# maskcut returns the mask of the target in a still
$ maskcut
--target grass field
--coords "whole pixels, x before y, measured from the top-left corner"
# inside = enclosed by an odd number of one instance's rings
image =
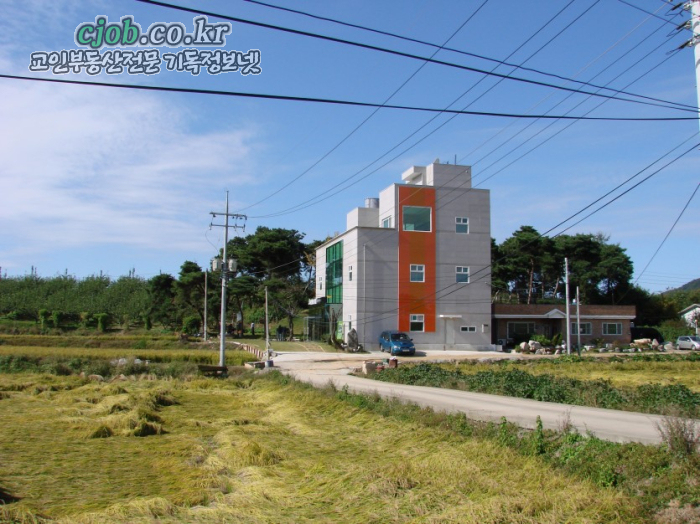
[[[568,476],[535,457],[526,457],[490,441],[462,437],[453,431],[383,416],[340,400],[335,396],[273,376],[255,378],[246,376],[233,380],[141,380],[110,384],[87,383],[79,378],[24,373],[0,376],[0,491],[19,500],[0,509],[0,521],[30,522],[42,517],[64,522],[440,522],[492,523],[643,522],[639,505],[632,496]],[[139,430],[147,422],[152,426],[150,431]]]

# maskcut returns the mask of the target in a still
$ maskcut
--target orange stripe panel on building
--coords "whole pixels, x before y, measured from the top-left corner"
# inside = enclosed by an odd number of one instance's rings
[[[398,319],[398,330],[408,332],[410,329],[410,315],[415,314],[424,315],[424,332],[435,332],[436,314],[435,300],[436,286],[436,244],[435,191],[433,187],[398,186],[397,205],[398,249],[398,300],[399,304]],[[430,222],[429,231],[415,230],[405,230],[405,207],[430,208]],[[424,265],[424,282],[411,282],[411,265]]]

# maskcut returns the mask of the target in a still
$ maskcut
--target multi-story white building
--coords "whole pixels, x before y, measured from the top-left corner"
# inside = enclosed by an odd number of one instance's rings
[[[357,330],[359,342],[369,349],[377,349],[379,333],[386,330],[407,331],[419,349],[491,349],[490,199],[488,190],[471,188],[471,167],[436,163],[426,166],[414,166],[402,174],[403,184],[394,184],[382,191],[378,198],[367,199],[366,206],[347,213],[347,230],[316,249],[316,301],[325,299],[328,317],[338,321],[335,327],[338,338],[344,338],[351,329]]]

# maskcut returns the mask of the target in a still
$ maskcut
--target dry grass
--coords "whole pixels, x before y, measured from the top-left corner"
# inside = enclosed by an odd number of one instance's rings
[[[658,383],[664,385],[683,385],[696,392],[700,392],[700,362],[683,361],[651,362],[636,361],[610,362],[604,359],[591,359],[590,361],[582,362],[557,363],[541,360],[534,362],[512,363],[508,365],[535,374],[548,374],[560,377],[567,377],[582,380],[595,380],[599,379],[608,380],[616,386],[638,386],[644,384]],[[493,366],[489,364],[476,364],[474,365],[459,365],[459,369],[465,373],[475,373],[479,371],[493,370]]]
[[[30,523],[32,516],[47,515],[61,522],[266,522],[448,522],[483,523],[638,522],[635,502],[622,494],[567,477],[534,458],[526,458],[492,443],[462,438],[448,432],[386,418],[350,406],[311,389],[260,380],[137,381],[110,385],[81,383],[73,377],[26,376],[23,389],[18,378],[0,374],[0,389],[11,392],[0,404],[0,487],[19,500],[1,510],[8,521],[10,512]],[[162,433],[138,439],[134,435],[133,420],[149,420],[161,426]],[[101,428],[110,428],[97,438],[88,438]]]

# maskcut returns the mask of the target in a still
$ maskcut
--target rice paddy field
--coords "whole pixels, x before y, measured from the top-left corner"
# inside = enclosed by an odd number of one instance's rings
[[[491,442],[460,437],[452,432],[384,417],[352,406],[316,390],[273,377],[240,377],[235,379],[137,380],[97,384],[80,378],[21,373],[0,377],[0,488],[10,503],[0,509],[0,520],[15,522],[50,521],[67,522],[463,522],[485,523],[642,522],[636,501],[622,492],[565,476],[534,457],[525,457]]]
[[[700,462],[696,454],[676,455],[670,447],[613,444],[571,433],[546,434],[524,431],[504,421],[500,424],[475,423],[460,415],[448,415],[371,396],[352,395],[331,385],[318,390],[276,372],[252,373],[240,365],[255,358],[245,352],[227,351],[230,378],[212,379],[198,375],[197,363],[216,363],[217,350],[156,337],[76,339],[60,345],[6,337],[0,347],[0,522],[117,523],[189,522],[294,523],[304,522],[353,523],[618,523],[697,522],[700,518]]]

